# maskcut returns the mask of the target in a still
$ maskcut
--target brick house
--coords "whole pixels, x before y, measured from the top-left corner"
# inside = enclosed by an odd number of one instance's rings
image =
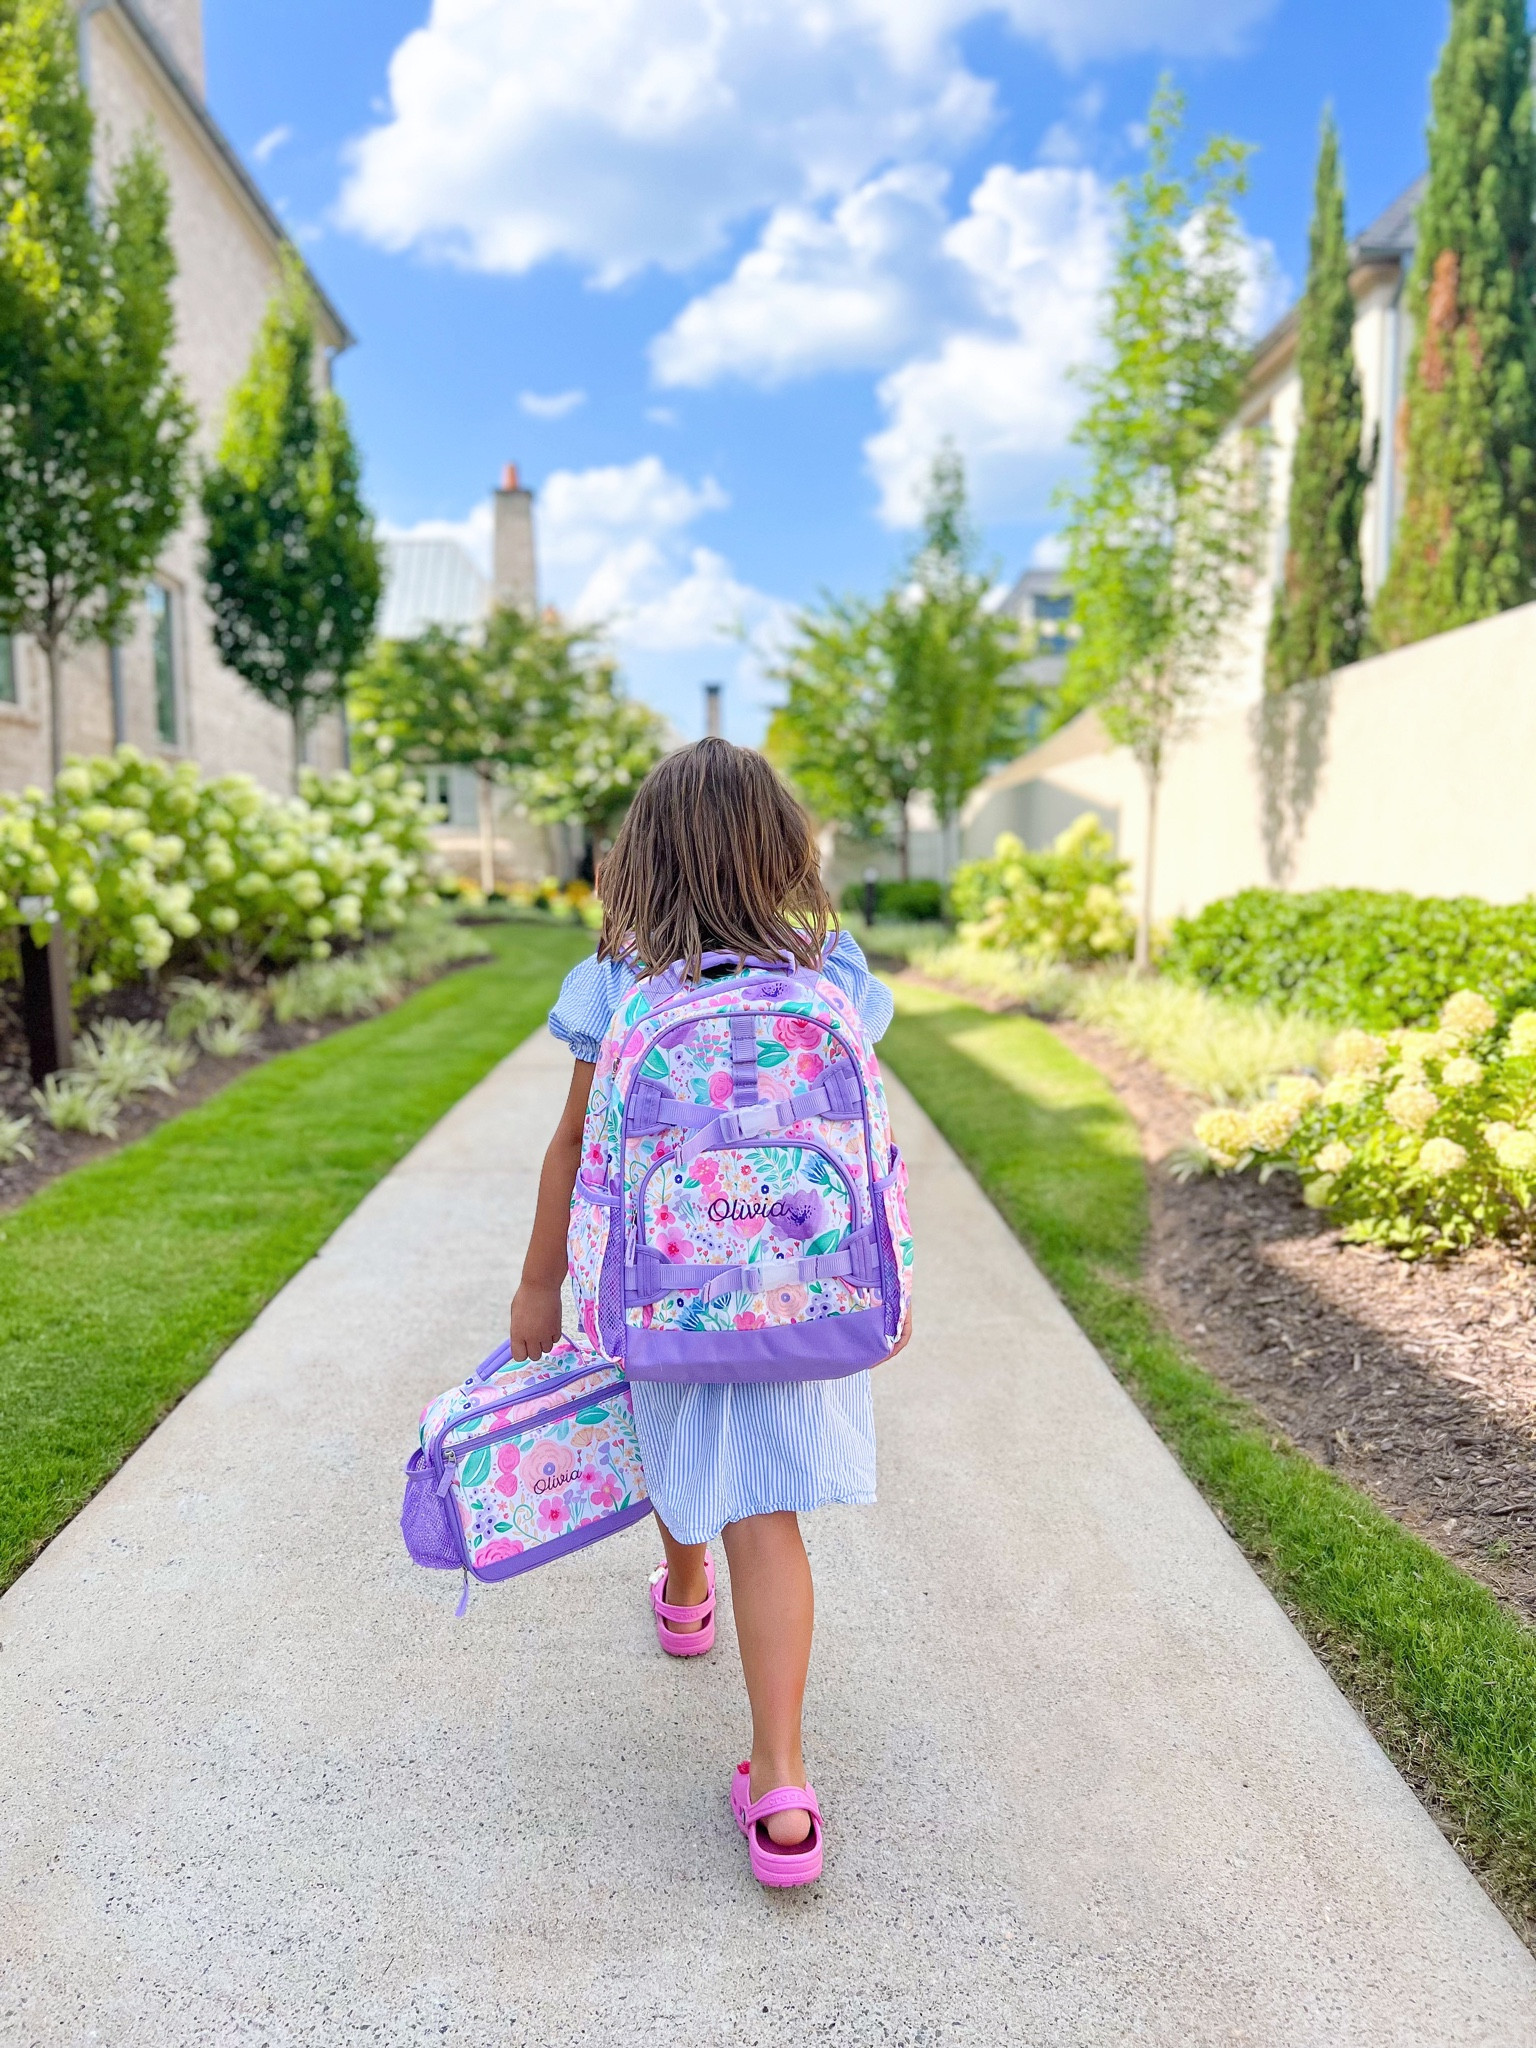
[[[80,0],[79,29],[82,75],[96,115],[98,154],[109,165],[147,128],[160,148],[171,188],[171,231],[177,257],[175,361],[199,415],[197,453],[209,455],[220,434],[227,394],[243,373],[279,271],[287,233],[205,106],[201,0]],[[201,519],[193,505],[161,559],[124,643],[112,650],[91,643],[69,650],[64,669],[63,749],[94,754],[125,740],[170,759],[194,758],[207,772],[247,771],[272,788],[292,787],[293,747],[290,723],[220,663],[214,651],[200,577]],[[48,781],[50,746],[47,676],[41,652],[25,639],[0,640],[0,788]],[[319,768],[341,765],[345,738],[339,714],[327,714],[308,737],[308,758]],[[342,320],[316,284],[318,325],[326,362],[353,340]]]

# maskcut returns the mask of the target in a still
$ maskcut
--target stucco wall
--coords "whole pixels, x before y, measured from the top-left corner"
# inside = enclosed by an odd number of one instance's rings
[[[1174,751],[1163,786],[1155,868],[1155,908],[1160,919],[1187,912],[1245,886],[1277,883],[1296,890],[1352,885],[1508,901],[1536,892],[1536,607],[1535,603],[1341,671],[1330,683],[1284,700],[1294,766],[1267,773],[1261,765],[1261,705],[1221,708]],[[1091,713],[981,787],[966,810],[965,851],[983,853],[1008,812],[1021,817],[1032,801],[1057,829],[1074,811],[1092,807],[1114,822],[1121,851],[1139,867],[1146,819],[1143,778],[1127,751],[1110,746]]]
[[[278,252],[271,235],[223,173],[198,125],[121,17],[111,11],[92,18],[89,74],[100,159],[111,165],[147,129],[161,150],[171,189],[171,231],[177,257],[175,360],[199,415],[197,451],[209,453],[219,435],[228,391],[243,371],[278,274]],[[197,760],[209,774],[243,769],[275,789],[291,787],[294,753],[288,719],[255,696],[214,654],[200,578],[201,521],[195,505],[161,558],[157,572],[176,594],[180,695],[178,743],[167,748],[156,733],[153,662],[147,620],[141,615],[121,654],[125,737],[153,754]],[[46,673],[39,650],[22,641],[17,647],[18,706],[0,706],[0,787],[46,783],[50,773]],[[114,721],[106,650],[86,645],[69,654],[64,672],[64,751],[97,752],[111,747]],[[328,715],[309,738],[309,759],[321,769],[340,765],[343,741],[339,716]],[[196,9],[186,0],[165,0],[162,26],[176,30],[189,51]]]

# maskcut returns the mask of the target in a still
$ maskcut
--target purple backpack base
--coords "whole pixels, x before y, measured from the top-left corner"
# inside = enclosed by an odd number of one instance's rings
[[[419,1445],[405,1468],[407,1484],[400,1522],[407,1549],[418,1566],[463,1571],[466,1580],[457,1613],[466,1612],[471,1577],[487,1583],[511,1577],[614,1533],[650,1513],[629,1388],[621,1369],[609,1361],[593,1361],[564,1340],[543,1360],[514,1364],[505,1341],[465,1381],[438,1398],[423,1412]]]

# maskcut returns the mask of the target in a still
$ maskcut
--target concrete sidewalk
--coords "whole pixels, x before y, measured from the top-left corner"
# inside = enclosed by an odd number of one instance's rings
[[[928,1122],[893,1086],[921,1252],[917,1339],[879,1379],[881,1505],[808,1520],[820,1602],[806,1749],[829,1819],[828,1873],[810,1894],[766,1895],[752,1882],[725,1795],[747,1726],[728,1612],[715,1656],[677,1666],[656,1649],[643,1590],[657,1548],[649,1524],[475,1600],[455,1624],[456,1580],[409,1566],[394,1521],[417,1408],[494,1342],[569,1063],[541,1034],[470,1095],[380,1187],[1,1604],[0,2040],[7,2044],[328,2048],[340,2043],[989,2044],[1179,2048],[1517,2048],[1536,2039],[1536,1969]]]

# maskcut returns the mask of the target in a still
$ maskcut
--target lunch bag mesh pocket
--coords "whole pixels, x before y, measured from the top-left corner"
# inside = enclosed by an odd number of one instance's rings
[[[429,1568],[460,1569],[464,1562],[449,1518],[454,1512],[451,1501],[437,1494],[435,1480],[422,1449],[416,1450],[405,1468],[407,1483],[400,1521],[406,1547],[415,1564]]]

